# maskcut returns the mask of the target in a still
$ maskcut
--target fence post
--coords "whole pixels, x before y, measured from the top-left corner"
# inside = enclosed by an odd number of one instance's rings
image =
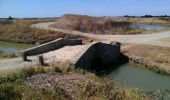
[[[28,61],[26,54],[23,52],[22,55],[22,60],[24,61]]]
[[[39,63],[40,65],[44,65],[44,59],[42,55],[39,55],[38,57]]]

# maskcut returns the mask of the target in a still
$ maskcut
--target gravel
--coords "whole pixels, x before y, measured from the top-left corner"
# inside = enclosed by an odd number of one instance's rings
[[[38,74],[27,78],[24,83],[28,86],[35,88],[47,88],[57,86],[63,89],[69,93],[71,93],[75,91],[76,86],[80,85],[81,84],[86,83],[90,81],[92,81],[85,76],[76,74],[67,74],[57,73],[53,73],[51,74]]]

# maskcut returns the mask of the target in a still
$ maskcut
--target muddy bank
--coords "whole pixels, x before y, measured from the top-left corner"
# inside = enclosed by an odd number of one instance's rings
[[[158,73],[165,74],[166,74],[170,75],[170,48],[168,47],[164,47],[151,45],[139,44],[127,44],[122,47],[122,50],[126,56],[128,56],[130,61],[133,63],[141,65],[145,67]]]

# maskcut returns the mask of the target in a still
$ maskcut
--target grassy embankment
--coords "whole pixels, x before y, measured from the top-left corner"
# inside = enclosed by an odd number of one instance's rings
[[[170,66],[169,68],[170,64],[170,48],[168,47],[163,47],[151,45],[137,44],[128,44],[124,46],[123,45],[123,50],[121,50],[125,53],[124,54],[128,56],[131,62],[139,64],[145,67],[158,73],[169,75],[170,75]]]
[[[17,55],[13,53],[11,54],[5,53],[1,51],[0,52],[0,59],[2,59],[13,58],[17,57]]]
[[[1,34],[0,40],[3,41],[11,42],[24,43],[32,44],[39,43],[43,43],[48,42],[54,40],[58,38],[78,38],[81,36],[65,35],[67,34],[58,33],[53,31],[37,29],[38,28],[33,28],[28,25],[30,25],[31,21],[30,23],[26,22],[14,21],[12,23],[3,25],[0,25],[0,36]],[[34,22],[32,22],[32,23],[36,23]]]
[[[140,45],[134,44],[136,45],[131,44],[129,45],[125,45],[123,52],[129,57],[132,62],[139,64],[145,67],[158,73],[169,75],[170,75],[170,56],[170,52],[169,54],[170,48],[168,47],[164,47],[149,45]],[[141,23],[153,25],[162,25],[167,26],[167,29],[158,31],[153,30],[147,31],[145,32],[148,33],[152,33],[157,32],[170,30],[170,18],[131,18],[130,21],[136,23]],[[168,38],[161,40],[160,41],[169,43],[170,39]]]
[[[4,76],[0,76],[0,99],[3,100],[16,100],[20,99],[29,100],[38,100],[36,99],[45,100],[54,100],[58,99],[63,100],[70,100],[74,99],[79,100],[97,100],[95,99],[106,100],[110,99],[117,100],[147,100],[149,97],[148,97],[144,94],[141,92],[137,90],[131,90],[123,88],[115,84],[108,82],[108,80],[104,79],[93,74],[82,70],[71,71],[66,73],[64,73],[60,70],[56,68],[50,69],[52,68],[46,67],[47,68],[39,67],[33,67],[35,68],[22,69],[24,70],[18,72],[9,74]],[[25,80],[29,77],[38,75],[39,74],[49,74],[51,73],[62,73],[64,79],[64,75],[74,75],[74,74],[78,75],[78,77],[84,76],[90,80],[89,82],[77,82],[80,83],[72,88],[73,90],[74,88],[75,92],[71,93],[70,93],[60,86],[56,85],[46,88],[38,88],[29,86],[25,84]],[[74,81],[75,79],[67,77],[65,78],[68,80],[72,80]],[[68,84],[62,84],[62,86],[66,86],[70,84],[73,84],[68,82],[67,80]],[[151,96],[150,98],[152,98],[155,96]]]

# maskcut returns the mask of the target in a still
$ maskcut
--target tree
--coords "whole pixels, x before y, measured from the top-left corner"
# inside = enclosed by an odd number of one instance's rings
[[[130,16],[129,15],[125,15],[124,17],[129,18]]]
[[[14,18],[10,16],[9,15],[8,20],[13,20]]]

